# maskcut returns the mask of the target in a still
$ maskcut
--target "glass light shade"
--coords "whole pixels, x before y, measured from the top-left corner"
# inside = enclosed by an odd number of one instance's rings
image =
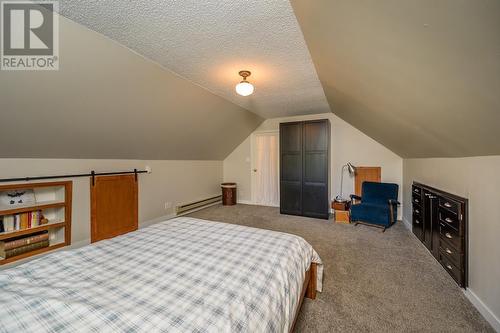
[[[236,85],[236,92],[240,95],[244,96],[248,96],[252,94],[254,92],[254,88],[253,85],[246,81],[242,81]]]

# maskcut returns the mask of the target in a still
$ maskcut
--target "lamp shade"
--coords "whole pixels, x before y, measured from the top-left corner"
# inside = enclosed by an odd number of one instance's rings
[[[247,81],[244,80],[242,81],[236,85],[236,91],[239,95],[243,96],[247,96],[251,95],[254,91],[254,88],[252,84]]]
[[[356,167],[354,166],[349,162],[347,163],[347,167],[349,174],[354,175],[356,172]]]

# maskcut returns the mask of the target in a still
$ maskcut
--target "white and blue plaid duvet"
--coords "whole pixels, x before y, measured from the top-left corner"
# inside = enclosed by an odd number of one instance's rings
[[[319,256],[305,240],[293,235],[223,223],[211,222],[192,218],[182,217],[156,224],[144,229],[75,250],[55,252],[17,267],[0,272],[0,332],[253,332],[288,332],[293,320],[305,273],[312,261],[321,264]],[[322,266],[318,266],[318,289],[321,289]]]

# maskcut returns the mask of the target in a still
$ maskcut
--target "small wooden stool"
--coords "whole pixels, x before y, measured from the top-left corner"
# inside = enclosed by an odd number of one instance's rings
[[[350,222],[349,206],[349,202],[345,200],[343,201],[332,201],[332,202],[331,206],[334,211],[334,219],[336,223],[340,223],[349,224]]]

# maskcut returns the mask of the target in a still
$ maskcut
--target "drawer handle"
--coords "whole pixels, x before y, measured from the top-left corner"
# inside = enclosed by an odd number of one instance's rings
[[[453,223],[453,220],[447,217],[446,219],[445,217],[445,221],[448,223]]]
[[[414,199],[415,202],[418,203],[419,203],[419,200],[418,199]]]
[[[451,208],[452,206],[449,202],[445,202],[447,203],[444,203],[444,206],[448,208]]]
[[[448,254],[452,254],[453,252],[448,248],[446,248],[446,253]]]
[[[417,224],[420,224],[420,221],[419,220],[415,220],[416,225]]]
[[[419,214],[417,213],[419,213],[421,212],[417,209],[416,208],[415,213]]]
[[[452,266],[448,264],[446,266],[447,269],[452,270]]]
[[[453,238],[451,234],[447,232],[446,231],[445,235],[448,239],[452,239]]]

